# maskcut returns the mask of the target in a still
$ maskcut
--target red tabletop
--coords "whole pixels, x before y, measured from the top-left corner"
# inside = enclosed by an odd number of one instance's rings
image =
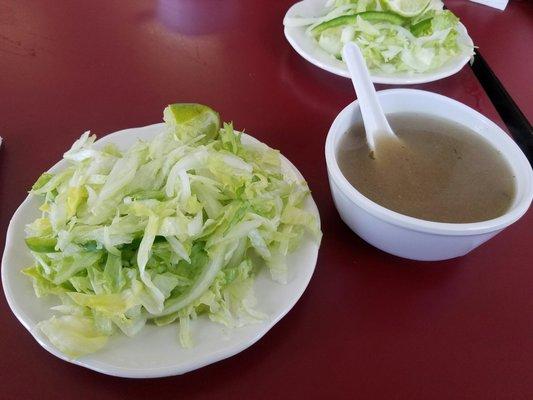
[[[481,53],[507,90],[529,121],[533,121],[533,92],[531,84],[531,74],[533,70],[533,53],[532,49],[533,31],[533,2],[529,0],[511,0],[506,10],[502,11],[479,4],[463,0],[445,0],[446,6],[460,17]]]
[[[323,150],[327,130],[337,113],[354,98],[350,82],[309,65],[290,48],[282,34],[282,18],[292,1],[180,0],[142,1],[42,2],[14,0],[0,2],[0,134],[6,140],[0,151],[0,248],[3,248],[8,221],[37,176],[55,162],[81,132],[89,128],[98,135],[160,121],[163,107],[171,102],[202,102],[220,111],[222,117],[281,151],[299,168],[308,181],[321,213],[324,236],[315,275],[299,303],[262,340],[239,355],[182,376],[151,380],[129,380],[105,376],[59,360],[41,348],[11,314],[4,297],[0,295],[0,399],[123,399],[331,398],[416,399],[524,399],[533,397],[533,324],[532,213],[466,257],[439,263],[414,262],[390,256],[364,243],[342,223],[334,207],[328,187]],[[501,125],[500,119],[468,66],[455,76],[419,87],[442,93],[472,106]],[[531,72],[517,66],[511,53],[508,68],[499,73],[529,83]],[[526,95],[519,104],[527,114],[533,112],[533,101]],[[473,39],[490,42],[493,33],[480,30]],[[494,11],[475,6],[482,19]],[[512,42],[526,39],[517,35]]]

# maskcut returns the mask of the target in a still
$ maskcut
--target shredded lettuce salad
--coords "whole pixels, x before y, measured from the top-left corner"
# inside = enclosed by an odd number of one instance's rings
[[[284,24],[290,27],[306,26],[306,33],[315,39],[321,48],[336,58],[342,60],[342,49],[345,43],[353,41],[360,47],[369,69],[389,73],[405,72],[414,73],[421,73],[438,68],[459,54],[473,55],[473,47],[462,43],[457,29],[459,20],[451,11],[443,9],[443,3],[439,0],[429,0],[416,16],[406,16],[392,11],[388,1],[380,0],[331,0],[326,3],[324,16],[313,18],[304,18],[294,17],[285,19]]]
[[[177,322],[180,343],[187,348],[193,344],[189,327],[190,321],[201,314],[228,327],[236,327],[263,320],[265,316],[254,308],[253,282],[258,269],[267,266],[273,279],[283,283],[287,276],[286,255],[298,246],[305,232],[310,232],[319,242],[321,235],[319,223],[313,214],[303,209],[303,202],[310,192],[306,183],[285,175],[281,169],[279,152],[261,144],[243,146],[240,134],[229,124],[220,125],[218,114],[206,106],[195,104],[174,104],[165,109],[165,130],[150,142],[139,141],[126,151],[120,151],[115,145],[95,146],[95,136],[85,132],[64,155],[70,166],[57,173],[43,173],[29,193],[42,199],[41,216],[26,227],[26,242],[35,263],[22,272],[32,278],[36,296],[55,295],[62,303],[52,308],[56,315],[38,325],[55,347],[71,358],[99,351],[116,331],[134,337],[148,322],[160,326]]]

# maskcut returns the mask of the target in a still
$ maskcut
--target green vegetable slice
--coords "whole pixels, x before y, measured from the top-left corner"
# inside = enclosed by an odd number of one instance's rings
[[[55,248],[57,244],[57,239],[53,238],[39,237],[29,237],[24,240],[29,249],[32,251],[40,253],[47,253],[56,252]]]
[[[207,141],[215,138],[220,128],[220,121],[218,113],[213,110],[209,107],[204,105],[191,103],[180,103],[170,105],[164,109],[164,121],[173,129],[175,133],[180,139],[184,139],[188,137],[193,137],[201,135],[205,135],[205,140]]]
[[[391,12],[369,11],[363,12],[351,15],[344,15],[324,22],[316,26],[312,31],[313,35],[318,35],[328,29],[348,25],[355,24],[357,21],[357,16],[367,21],[378,22],[388,22],[392,24],[403,25],[406,20],[401,16]]]

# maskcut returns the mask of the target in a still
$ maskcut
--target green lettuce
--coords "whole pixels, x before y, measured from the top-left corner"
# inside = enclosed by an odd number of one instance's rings
[[[325,15],[315,18],[288,18],[283,22],[288,26],[306,26],[308,35],[314,39],[321,48],[332,56],[342,61],[342,47],[349,42],[355,42],[360,48],[370,70],[388,73],[421,73],[437,69],[459,54],[473,54],[473,48],[459,41],[458,26],[459,20],[451,11],[443,9],[443,2],[433,0],[425,10],[413,17],[403,17],[391,11],[385,11],[380,1],[356,0],[336,0],[327,3]]]
[[[70,166],[60,172],[43,174],[32,187],[31,194],[40,197],[42,215],[26,227],[26,242],[34,260],[33,265],[22,271],[32,279],[36,296],[56,295],[62,303],[53,308],[57,315],[38,325],[57,348],[71,358],[101,350],[109,337],[119,332],[132,337],[148,323],[159,325],[179,323],[179,337],[183,346],[193,345],[188,322],[200,315],[232,328],[263,320],[264,315],[255,309],[253,282],[259,268],[268,268],[274,280],[285,282],[287,274],[286,255],[297,247],[306,232],[320,240],[321,233],[315,216],[304,209],[303,204],[309,193],[306,183],[286,176],[282,171],[279,152],[262,145],[243,146],[240,133],[230,124],[220,125],[217,114],[206,106],[190,104],[177,104],[165,108],[166,129],[150,142],[138,142],[125,152],[112,145],[102,147],[95,145],[95,136],[85,132],[64,155]]]

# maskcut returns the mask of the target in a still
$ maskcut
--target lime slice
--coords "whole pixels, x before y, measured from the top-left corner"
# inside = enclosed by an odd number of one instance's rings
[[[398,14],[405,17],[413,17],[418,15],[422,13],[426,9],[429,4],[431,0],[382,0],[382,2],[385,7]]]
[[[30,250],[41,253],[42,252],[47,253],[56,252],[55,247],[58,241],[54,238],[36,237],[29,237],[25,239],[26,244]]]
[[[209,107],[201,104],[187,103],[178,103],[167,106],[164,110],[164,120],[170,128],[174,129],[176,136],[182,139],[195,137],[201,135],[205,135],[204,140],[208,141],[216,137],[220,128],[220,121],[219,114]]]

